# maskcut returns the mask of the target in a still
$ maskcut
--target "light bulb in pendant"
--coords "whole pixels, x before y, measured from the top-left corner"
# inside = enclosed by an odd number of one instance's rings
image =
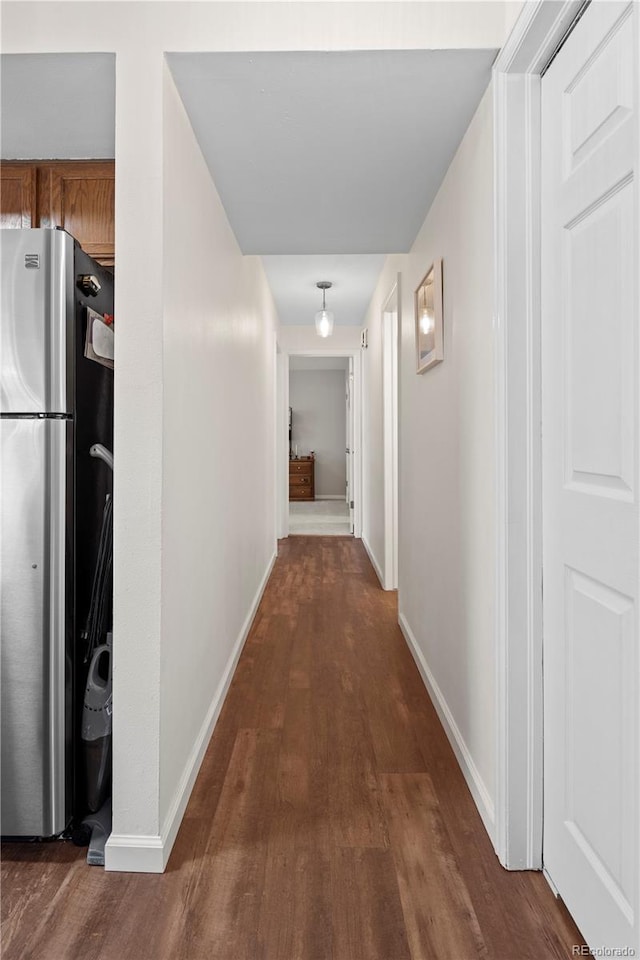
[[[323,295],[322,308],[315,315],[315,319],[316,331],[319,336],[323,338],[327,338],[332,334],[334,325],[334,316],[332,311],[326,309],[325,296],[326,290],[332,286],[331,282],[325,281],[321,281],[316,284],[318,288],[322,290]]]

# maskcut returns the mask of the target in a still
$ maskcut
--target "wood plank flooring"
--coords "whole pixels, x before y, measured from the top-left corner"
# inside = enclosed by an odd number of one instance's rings
[[[383,593],[360,542],[350,538],[294,537],[280,544],[280,555],[248,639],[164,876],[110,874],[85,866],[84,853],[70,844],[4,845],[2,852],[2,960],[480,960],[565,960],[583,939],[539,873],[507,873],[500,866],[398,626],[395,594]]]

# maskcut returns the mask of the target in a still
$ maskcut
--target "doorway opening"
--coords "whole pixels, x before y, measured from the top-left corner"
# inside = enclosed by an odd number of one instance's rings
[[[278,420],[277,443],[277,526],[279,539],[294,535],[361,536],[361,349],[319,350],[300,350],[288,355],[277,347],[276,359]]]
[[[353,531],[349,498],[350,474],[351,397],[350,358],[343,356],[330,357],[290,356],[289,361],[288,451],[288,510],[290,535],[351,535]]]
[[[2,158],[0,174],[1,281],[3,417],[0,426],[3,519],[0,586],[3,626],[1,665],[3,706],[1,728],[2,813],[0,834],[18,839],[53,838],[76,829],[91,844],[88,863],[105,864],[104,837],[111,832],[111,757],[118,755],[118,742],[112,739],[111,713],[113,644],[114,358],[117,323],[114,319],[116,58],[114,53],[19,53],[0,56],[2,87]],[[100,745],[93,737],[95,715],[99,713]]]

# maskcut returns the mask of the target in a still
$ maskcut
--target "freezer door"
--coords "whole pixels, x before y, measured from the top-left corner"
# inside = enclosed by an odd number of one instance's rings
[[[69,817],[70,734],[70,663],[67,655],[69,634],[67,571],[71,568],[65,545],[66,457],[72,424],[63,420],[25,419],[1,419],[0,424],[0,593],[1,727],[0,752],[1,802],[0,823],[2,836],[52,836],[64,830]]]
[[[0,233],[0,414],[38,413],[70,413],[72,405],[74,303],[73,270],[73,239],[63,231],[48,229],[2,229]]]

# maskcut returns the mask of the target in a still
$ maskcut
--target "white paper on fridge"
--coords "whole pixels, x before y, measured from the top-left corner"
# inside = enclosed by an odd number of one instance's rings
[[[102,364],[112,369],[114,368],[114,333],[113,326],[106,324],[101,315],[87,307],[87,329],[84,352],[86,357]]]
[[[92,342],[94,351],[99,357],[113,361],[114,359],[114,334],[113,327],[105,323],[99,319],[94,319],[92,333]]]

